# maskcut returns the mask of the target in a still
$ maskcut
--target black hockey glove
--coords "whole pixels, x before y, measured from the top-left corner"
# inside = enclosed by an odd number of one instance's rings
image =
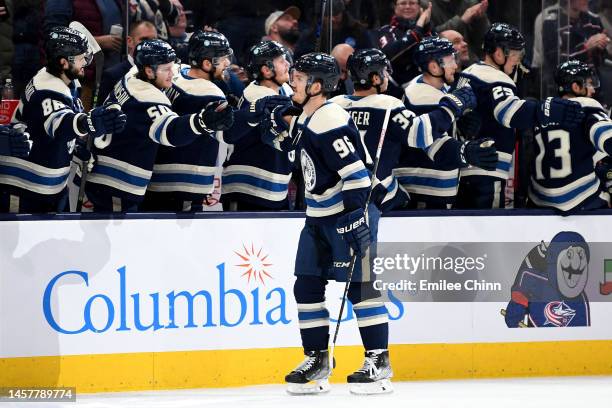
[[[359,208],[339,217],[336,224],[336,230],[344,239],[353,251],[361,258],[365,255],[368,248],[371,242],[369,226],[366,221],[364,210]]]
[[[100,107],[94,108],[84,117],[86,126],[84,130],[92,136],[97,137],[104,134],[112,134],[120,132],[124,129],[127,120],[127,116],[121,111],[120,105],[116,104],[111,104]],[[84,126],[80,126],[81,129]]]
[[[542,126],[548,126],[554,123],[563,128],[573,128],[579,125],[584,120],[584,113],[580,104],[576,102],[557,97],[548,97],[541,104],[538,113],[538,120]]]
[[[457,89],[441,98],[440,103],[439,101],[440,106],[445,107],[451,110],[457,119],[465,113],[470,111],[476,107],[477,103],[476,97],[471,87],[465,85],[465,87]]]
[[[205,108],[199,113],[196,122],[196,126],[198,126],[201,133],[207,133],[211,131],[222,131],[231,128],[234,122],[234,113],[232,108],[226,100],[218,100],[207,104]]]
[[[493,171],[496,169],[498,161],[498,154],[493,141],[494,140],[482,138],[477,140],[464,142],[460,148],[461,161],[465,164],[476,166],[489,171]]]
[[[250,126],[254,127],[258,126],[261,121],[264,117],[269,115],[274,108],[279,105],[292,105],[291,97],[280,95],[271,95],[259,99],[251,103],[249,108],[250,116],[248,122]]]
[[[479,114],[475,111],[471,111],[466,113],[455,122],[460,133],[464,137],[462,138],[472,140],[477,137],[481,127],[482,121]]]
[[[29,133],[25,132],[25,125],[20,125],[16,127],[0,125],[0,155],[3,155],[17,157],[27,157],[29,154],[31,149],[32,143],[29,139]]]

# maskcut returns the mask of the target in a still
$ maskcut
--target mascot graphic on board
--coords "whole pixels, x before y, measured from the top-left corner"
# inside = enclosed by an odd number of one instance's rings
[[[588,267],[590,256],[589,246],[581,235],[575,232],[563,231],[554,236],[549,245],[542,242],[531,250],[522,262],[511,290],[511,298],[506,309],[501,311],[509,328],[520,327],[555,327],[590,326],[590,313],[588,299],[584,291],[588,280]]]

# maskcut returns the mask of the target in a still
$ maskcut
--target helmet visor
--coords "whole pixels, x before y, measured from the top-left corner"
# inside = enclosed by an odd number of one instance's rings
[[[523,59],[525,55],[525,49],[506,49],[505,52],[506,56],[510,58],[515,58],[519,60]]]
[[[456,68],[458,67],[457,58],[457,53],[454,53],[450,55],[447,55],[438,60],[438,62],[441,68]]]
[[[68,60],[71,64],[80,63],[82,67],[86,67],[86,66],[90,65],[93,59],[93,53],[89,51],[86,53],[74,56],[68,58]]]
[[[230,48],[228,53],[225,55],[217,57],[212,58],[212,64],[215,66],[221,65],[223,66],[227,66],[231,65],[232,58],[233,54],[233,50]]]

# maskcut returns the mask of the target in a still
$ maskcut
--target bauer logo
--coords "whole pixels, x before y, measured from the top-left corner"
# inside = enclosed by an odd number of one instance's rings
[[[90,283],[90,276],[87,272],[72,270],[62,272],[53,277],[46,286],[43,296],[43,310],[46,321],[53,330],[65,334],[77,334],[86,332],[101,333],[109,331],[148,331],[185,329],[204,330],[208,328],[267,325],[272,326],[289,324],[292,320],[287,317],[287,293],[283,287],[271,287],[239,288],[226,272],[226,263],[217,264],[215,273],[208,274],[205,283],[186,289],[174,289],[151,292],[138,291],[138,277],[131,277],[127,266],[118,267],[116,275],[97,287]],[[57,307],[60,286],[80,284],[77,304],[60,314]],[[249,269],[242,274],[250,274],[252,282],[273,278],[263,269]],[[261,251],[249,250],[246,259],[255,256],[264,268],[268,266]]]

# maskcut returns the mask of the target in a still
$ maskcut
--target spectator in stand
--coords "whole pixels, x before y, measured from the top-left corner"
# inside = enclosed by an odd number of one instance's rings
[[[390,82],[387,93],[401,99],[404,93],[403,88],[415,77],[420,74],[418,67],[414,64],[413,55],[417,44],[425,37],[434,34],[430,21],[432,10],[430,3],[424,10],[418,0],[396,0],[394,4],[394,14],[389,25],[383,26],[377,32],[378,46],[386,55],[392,64],[394,81]]]
[[[131,22],[146,20],[154,24],[157,30],[158,38],[168,42],[169,36],[169,27],[177,24],[180,13],[178,9],[171,0],[129,0],[130,4],[130,16]]]
[[[350,45],[343,43],[335,46],[331,52],[331,54],[335,59],[339,66],[341,74],[337,89],[330,94],[330,98],[337,95],[352,95],[354,91],[354,87],[351,79],[348,74],[347,63],[349,56],[353,54],[355,50]]]
[[[482,47],[484,36],[490,25],[486,12],[488,7],[489,0],[432,0],[433,6],[431,19],[436,31],[440,32],[448,30],[455,30],[462,34],[468,43],[471,61],[475,61],[482,57]]]
[[[178,10],[179,14],[176,24],[169,26],[169,37],[168,42],[174,49],[179,59],[184,62],[187,62],[188,58],[188,42],[191,35],[186,33],[187,23],[187,17],[183,6],[179,0],[171,0],[174,5]]]
[[[12,65],[12,75],[16,96],[20,95],[27,84],[34,75],[40,70],[41,66],[42,56],[40,50],[40,43],[42,39],[40,28],[42,24],[43,12],[43,0],[20,0],[14,3],[13,10],[13,32],[14,54]]]
[[[463,36],[458,32],[454,30],[445,30],[439,34],[440,37],[448,39],[452,44],[457,54],[458,72],[470,65],[470,61],[468,45]]]
[[[157,31],[155,26],[147,20],[142,20],[131,24],[130,30],[127,38],[128,54],[127,59],[111,67],[104,71],[101,82],[99,100],[102,103],[110,93],[117,82],[123,78],[134,65],[133,54],[136,46],[144,40],[157,38]]]
[[[536,17],[534,29],[535,35],[533,53],[532,67],[541,71],[541,92],[543,96],[556,94],[556,86],[553,79],[553,70],[549,67],[556,67],[559,63],[573,59],[577,59],[594,67],[598,74],[606,54],[606,48],[610,43],[610,39],[604,31],[601,19],[588,10],[588,0],[561,0],[556,4],[546,8]]]
[[[300,36],[300,33],[298,23],[301,16],[301,12],[299,8],[292,6],[283,11],[275,11],[266,18],[264,26],[266,35],[262,39],[262,41],[271,40],[275,41],[281,44],[287,49],[293,53]]]
[[[13,15],[12,8],[12,0],[5,0],[5,5],[0,7],[0,84],[1,87],[4,83],[6,78],[11,78],[11,62],[13,58],[14,46],[12,39],[13,26],[12,15]]]
[[[332,48],[339,44],[345,43],[356,49],[367,48],[371,48],[374,46],[366,30],[366,26],[358,21],[347,11],[343,0],[328,0],[332,2],[332,15],[331,19],[332,27]],[[294,58],[298,58],[302,55],[314,51],[317,42],[316,27],[308,31],[301,37],[296,46]],[[321,51],[330,52],[329,45],[329,9],[326,7],[323,23],[321,27],[320,35]]]
[[[380,14],[378,8],[378,2],[374,0],[344,0],[346,8],[352,16],[362,23],[366,25],[368,29],[377,29],[380,25]]]

